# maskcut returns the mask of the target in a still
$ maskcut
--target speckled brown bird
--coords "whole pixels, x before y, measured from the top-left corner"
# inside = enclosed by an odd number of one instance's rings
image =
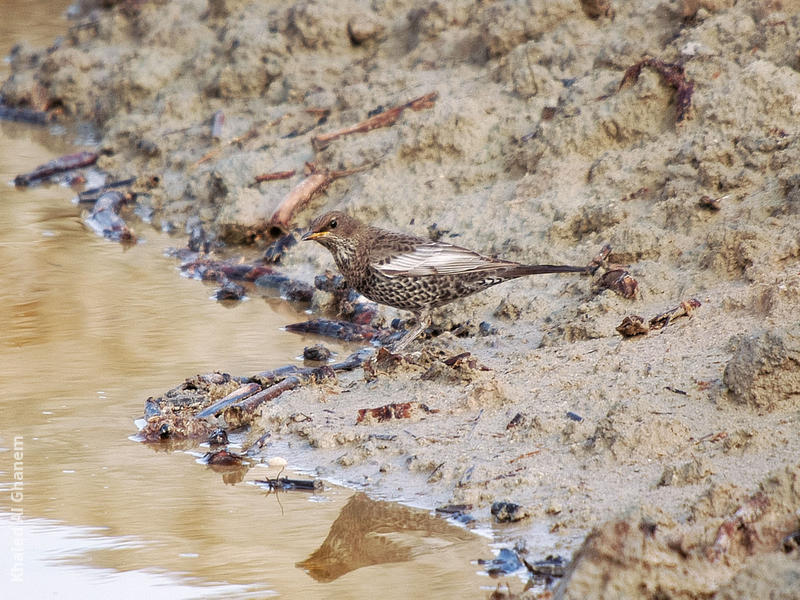
[[[402,350],[430,324],[430,311],[441,306],[508,280],[528,275],[550,273],[576,273],[591,272],[589,267],[554,265],[528,265],[484,256],[468,249],[407,234],[385,230],[364,224],[341,211],[332,211],[316,218],[301,239],[317,241],[330,251],[338,268],[350,286],[366,297],[378,303],[410,311],[416,316],[417,323],[394,347],[395,352]]]

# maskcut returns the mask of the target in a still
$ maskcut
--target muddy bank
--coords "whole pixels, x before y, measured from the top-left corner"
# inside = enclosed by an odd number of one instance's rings
[[[253,3],[221,1],[191,2],[86,3],[63,41],[46,50],[21,46],[12,54],[12,77],[1,87],[5,103],[95,122],[102,133],[98,165],[118,178],[141,177],[137,200],[166,229],[202,228],[217,241],[263,249],[271,238],[271,217],[283,199],[307,178],[306,162],[324,171],[366,168],[331,181],[286,222],[302,228],[322,209],[342,208],[378,225],[430,236],[519,261],[581,264],[610,242],[613,262],[626,265],[639,287],[633,300],[600,288],[592,278],[549,276],[508,283],[441,310],[434,320],[443,332],[417,355],[370,375],[360,370],[283,394],[264,408],[258,427],[328,475],[364,484],[371,492],[432,505],[469,502],[480,519],[491,523],[489,507],[496,499],[517,502],[558,537],[555,551],[577,553],[571,574],[559,590],[566,597],[589,597],[607,567],[601,545],[652,544],[653,553],[626,559],[620,595],[668,593],[669,597],[730,597],[737,586],[782,585],[798,573],[777,540],[789,532],[800,500],[793,480],[800,443],[796,433],[800,384],[797,309],[800,299],[800,201],[798,116],[800,3],[673,2],[613,4],[613,11],[583,9],[579,2],[411,3]],[[709,558],[722,523],[760,490],[771,500],[753,521],[759,540]],[[646,320],[693,297],[703,303],[693,315],[641,336],[624,339],[615,330],[625,316],[637,314]],[[324,250],[299,243],[280,256],[282,272],[307,281],[333,263]],[[435,91],[437,100],[422,110],[405,110],[392,124],[320,143],[319,138]],[[413,400],[438,411],[396,421],[356,423],[359,409]],[[467,350],[486,370],[442,362]],[[634,78],[624,74],[648,55],[669,68],[646,63]],[[496,525],[500,537],[527,536],[518,526]],[[310,306],[327,306],[324,293],[317,290]],[[738,521],[732,537],[751,535]],[[774,479],[784,491],[770,495]]]

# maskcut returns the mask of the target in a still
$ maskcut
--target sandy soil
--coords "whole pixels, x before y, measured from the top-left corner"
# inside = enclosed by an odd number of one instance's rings
[[[565,598],[797,598],[800,569],[796,549],[785,552],[781,540],[798,529],[800,457],[800,135],[800,2],[711,0],[613,3],[611,13],[581,9],[579,2],[249,2],[230,0],[151,2],[87,2],[65,39],[48,49],[17,47],[2,95],[9,104],[61,110],[67,117],[93,121],[102,133],[100,166],[118,176],[140,175],[139,199],[164,227],[181,229],[199,219],[208,231],[229,244],[266,241],[267,218],[302,176],[305,161],[333,170],[374,163],[374,168],[336,180],[293,220],[301,228],[323,209],[341,208],[377,225],[426,235],[523,262],[586,264],[605,242],[612,245],[611,261],[627,265],[640,286],[636,299],[625,299],[587,277],[545,276],[505,284],[441,310],[435,320],[445,330],[469,321],[466,338],[447,333],[415,347],[409,361],[379,366],[377,378],[360,370],[331,383],[290,392],[264,410],[262,425],[333,477],[364,483],[373,494],[430,505],[469,502],[480,521],[491,522],[489,507],[497,499],[521,503],[528,515],[524,524],[495,525],[501,539],[527,538],[532,554],[547,554],[534,535],[543,522],[557,538],[554,550],[576,556],[554,595]],[[440,93],[432,109],[405,112],[393,126],[345,137],[315,152],[311,139],[432,91]],[[625,70],[647,56],[682,65],[694,88],[688,115],[681,121],[675,88],[650,67],[620,88]],[[662,330],[624,340],[614,329],[626,315],[653,316],[693,297],[703,304],[691,317],[676,319]],[[307,279],[333,265],[323,248],[305,244],[294,247],[282,261],[287,274]],[[437,410],[400,421],[355,423],[358,409],[412,399]],[[469,350],[480,365],[445,366],[441,360]],[[255,175],[295,169],[293,179],[255,183]],[[211,116],[220,109],[226,115],[220,141],[211,138]],[[717,210],[700,205],[703,195],[719,201]],[[496,329],[480,335],[476,324],[485,321]]]

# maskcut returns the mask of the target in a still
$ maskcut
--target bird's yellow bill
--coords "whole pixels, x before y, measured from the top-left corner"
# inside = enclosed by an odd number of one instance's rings
[[[325,231],[319,232],[308,232],[303,235],[301,239],[303,241],[311,240],[315,240],[325,236],[329,233]]]

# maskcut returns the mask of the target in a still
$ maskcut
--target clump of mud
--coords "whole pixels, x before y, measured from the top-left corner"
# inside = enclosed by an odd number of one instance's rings
[[[723,378],[730,398],[736,402],[750,405],[755,408],[771,410],[781,405],[797,407],[800,400],[800,328],[795,326],[790,329],[772,329],[746,336],[739,340],[737,349],[725,368]]]

